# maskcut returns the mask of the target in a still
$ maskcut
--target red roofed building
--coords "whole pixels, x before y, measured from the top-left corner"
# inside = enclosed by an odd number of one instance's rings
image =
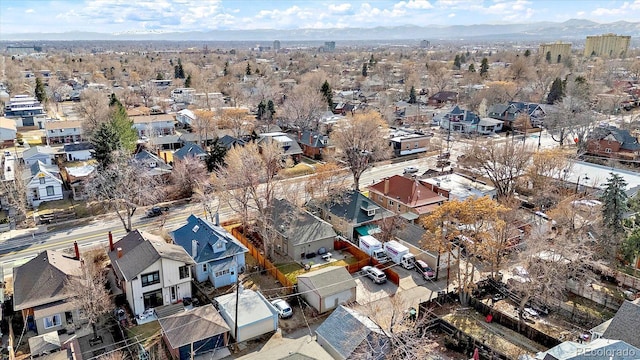
[[[397,214],[401,214],[411,213],[420,216],[431,212],[448,199],[448,192],[430,184],[420,182],[416,179],[404,177],[399,175],[394,175],[368,187],[370,193],[369,197],[377,204]]]

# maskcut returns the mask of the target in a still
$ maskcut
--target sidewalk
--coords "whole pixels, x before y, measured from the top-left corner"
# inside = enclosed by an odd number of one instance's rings
[[[12,239],[30,236],[41,234],[47,232],[47,225],[41,225],[32,228],[22,229],[18,229],[10,230],[6,232],[0,233],[0,243]]]

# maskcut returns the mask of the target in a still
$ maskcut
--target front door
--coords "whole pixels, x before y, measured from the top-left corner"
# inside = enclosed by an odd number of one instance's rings
[[[154,291],[146,293],[143,294],[144,308],[146,309],[158,307],[163,305],[162,290],[163,289],[159,289]]]
[[[177,301],[177,286],[173,286],[171,287],[170,288],[171,298],[171,302],[173,303]]]

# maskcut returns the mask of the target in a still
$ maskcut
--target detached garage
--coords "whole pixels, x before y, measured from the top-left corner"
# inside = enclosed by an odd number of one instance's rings
[[[238,342],[245,341],[262,335],[277,330],[278,326],[278,313],[274,306],[269,303],[261,293],[247,289],[240,288],[240,294],[233,293],[217,297],[214,299],[218,305],[218,309],[221,315],[229,327],[232,335]],[[235,331],[236,311],[238,315],[238,336],[236,337]],[[236,296],[238,296],[238,306],[236,310]]]
[[[172,355],[173,359],[185,360],[192,359],[192,351],[194,356],[210,352],[216,350],[229,353],[226,348],[219,349],[225,347],[228,343],[228,339],[229,327],[211,304],[195,308],[191,310],[180,312],[158,320],[162,329],[163,338]]]
[[[298,290],[306,301],[320,313],[323,313],[336,308],[341,304],[353,302],[356,300],[356,283],[344,266],[330,266],[325,268],[302,275],[298,275]]]

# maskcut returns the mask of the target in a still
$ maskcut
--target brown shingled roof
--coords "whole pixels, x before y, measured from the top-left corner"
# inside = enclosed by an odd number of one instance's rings
[[[45,122],[45,129],[48,130],[62,129],[77,128],[81,128],[82,126],[82,121],[78,120],[69,120],[67,121],[49,121]]]
[[[433,208],[425,206],[448,200],[444,197],[439,195],[417,180],[397,175],[395,175],[370,186],[369,189],[374,192],[378,193],[404,204],[412,208],[425,208],[432,212]],[[388,192],[385,194],[385,181],[389,181]]]

